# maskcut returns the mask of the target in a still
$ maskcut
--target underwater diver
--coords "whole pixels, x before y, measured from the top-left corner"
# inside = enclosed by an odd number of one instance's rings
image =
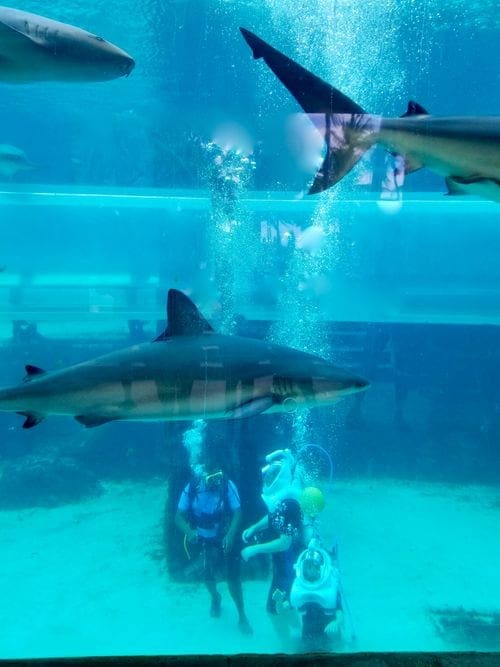
[[[294,479],[294,471],[295,461],[290,451],[286,449],[276,451],[266,456],[266,466],[262,469],[263,483],[262,497],[269,512],[261,519],[243,532],[242,539],[246,544],[259,533],[266,530],[270,533],[271,539],[265,542],[248,545],[241,552],[242,558],[246,561],[258,554],[272,554],[272,579],[267,599],[266,608],[271,615],[277,615],[275,592],[280,591],[288,600],[295,574],[294,564],[303,547],[303,520],[301,507],[299,501],[301,490]]]
[[[301,491],[300,502],[304,518],[304,536],[307,547],[299,556],[294,566],[295,577],[292,586],[289,599],[280,591],[275,592],[274,597],[278,614],[282,615],[290,625],[301,625],[302,648],[307,651],[330,650],[337,647],[344,638],[344,608],[339,569],[337,561],[337,548],[328,551],[321,545],[319,516],[325,506],[325,499],[321,489],[310,486]]]
[[[252,634],[252,629],[245,613],[241,580],[239,550],[236,544],[237,533],[241,520],[241,507],[237,487],[224,473],[220,468],[207,463],[204,474],[197,476],[186,485],[181,495],[175,517],[175,524],[185,534],[185,548],[188,548],[186,543],[199,544],[202,550],[204,582],[210,594],[211,599],[210,616],[217,618],[221,613],[221,596],[217,589],[216,581],[219,570],[224,569],[229,591],[237,609],[239,618],[238,627],[243,634]]]
[[[290,595],[290,606],[300,614],[302,623],[302,634],[303,648],[308,651],[325,650],[330,650],[342,640],[343,628],[343,606],[339,571],[334,561],[333,555],[323,548],[319,539],[314,538],[309,543],[307,548],[300,555],[295,565],[295,576]]]

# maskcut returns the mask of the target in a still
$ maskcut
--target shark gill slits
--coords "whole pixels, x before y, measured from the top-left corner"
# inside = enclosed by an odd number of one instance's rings
[[[128,380],[122,380],[122,387],[124,391],[124,399],[121,403],[121,406],[125,409],[130,409],[134,404],[132,397],[132,382]]]
[[[293,384],[291,379],[286,377],[281,376],[277,376],[274,380],[274,392],[277,396],[284,397],[290,396],[293,392]]]
[[[156,390],[157,396],[160,403],[164,404],[168,404],[172,400],[173,396],[172,392],[167,384],[159,380],[155,380]]]

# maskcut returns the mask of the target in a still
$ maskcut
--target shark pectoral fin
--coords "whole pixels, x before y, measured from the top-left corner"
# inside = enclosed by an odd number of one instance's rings
[[[487,198],[496,201],[500,201],[500,181],[494,178],[490,178],[479,174],[472,174],[468,176],[451,176],[446,179],[446,183],[448,190],[447,194],[455,196],[458,195],[470,195]]]
[[[447,189],[447,196],[462,196],[466,194],[464,191],[453,177],[447,177],[445,181]]]
[[[274,402],[272,396],[270,396],[252,399],[239,405],[227,412],[227,417],[233,419],[245,418],[262,414],[272,406]]]
[[[26,418],[22,426],[23,429],[28,429],[33,427],[39,424],[44,418],[44,416],[35,414],[35,413],[18,412],[17,414],[24,416]]]
[[[46,372],[45,370],[39,367],[32,365],[26,365],[25,368],[26,371],[26,375],[23,381],[27,382],[33,379],[33,378]]]
[[[423,167],[423,163],[416,158],[416,157],[409,155],[402,156],[404,163],[404,169],[405,175],[417,171]]]
[[[75,416],[75,420],[87,428],[91,428],[99,426],[114,420],[111,418],[109,418],[92,415],[79,415]]]

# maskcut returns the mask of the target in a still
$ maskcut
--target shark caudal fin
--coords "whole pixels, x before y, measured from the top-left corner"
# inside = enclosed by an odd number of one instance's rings
[[[262,59],[293,96],[308,115],[325,139],[326,153],[322,164],[315,176],[308,194],[316,194],[336,184],[349,172],[376,140],[373,135],[379,128],[377,117],[366,113],[361,106],[334,87],[322,80],[245,28],[240,28],[241,33],[251,49],[255,59]],[[410,101],[403,117],[428,114],[418,102]],[[404,156],[405,173],[409,173],[418,169],[423,165]]]
[[[335,88],[310,72],[300,65],[277,50],[253,33],[244,28],[240,28],[241,33],[252,50],[254,59],[262,59],[298,102],[304,111],[309,114],[335,113],[344,114],[360,114],[365,113],[359,105]]]
[[[363,119],[366,113],[361,106],[338,90],[274,48],[250,31],[240,27],[241,33],[251,48],[255,59],[262,59],[298,102],[325,138],[326,148],[326,155],[310,189],[308,194],[314,194],[322,191],[335,184],[347,174],[371,145],[361,140],[358,131],[362,130],[363,139],[365,139],[368,125]]]
[[[167,298],[167,328],[156,338],[154,342],[162,341],[175,336],[196,336],[205,333],[211,333],[214,331],[212,327],[199,311],[195,304],[181,291],[174,289],[170,289]]]

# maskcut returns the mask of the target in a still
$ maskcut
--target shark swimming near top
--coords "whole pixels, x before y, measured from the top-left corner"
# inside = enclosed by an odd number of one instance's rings
[[[137,345],[59,370],[47,372],[35,366],[27,365],[25,381],[16,386],[0,390],[0,411],[17,412],[26,417],[22,428],[32,428],[49,415],[70,415],[88,428],[115,420],[152,421],[243,418],[264,413],[289,412],[296,408],[332,405],[343,396],[367,389],[368,382],[316,356],[293,349],[250,338],[223,335],[216,332],[189,298],[180,291],[172,289],[168,291],[167,306],[168,326],[154,342]]]
[[[21,10],[0,6],[0,81],[11,83],[25,83],[43,81],[81,82],[102,81],[129,75],[135,64],[133,58],[120,48],[108,42],[101,37],[74,26]]]
[[[325,158],[308,193],[314,194],[325,190],[340,181],[372,145],[380,144],[392,153],[403,156],[405,173],[425,167],[445,177],[449,194],[469,194],[500,202],[500,116],[439,117],[431,115],[417,102],[410,101],[406,112],[399,118],[382,117],[366,113],[360,105],[332,86],[313,74],[245,28],[239,29],[252,50],[254,58],[263,60],[298,102],[324,136],[326,147]]]

